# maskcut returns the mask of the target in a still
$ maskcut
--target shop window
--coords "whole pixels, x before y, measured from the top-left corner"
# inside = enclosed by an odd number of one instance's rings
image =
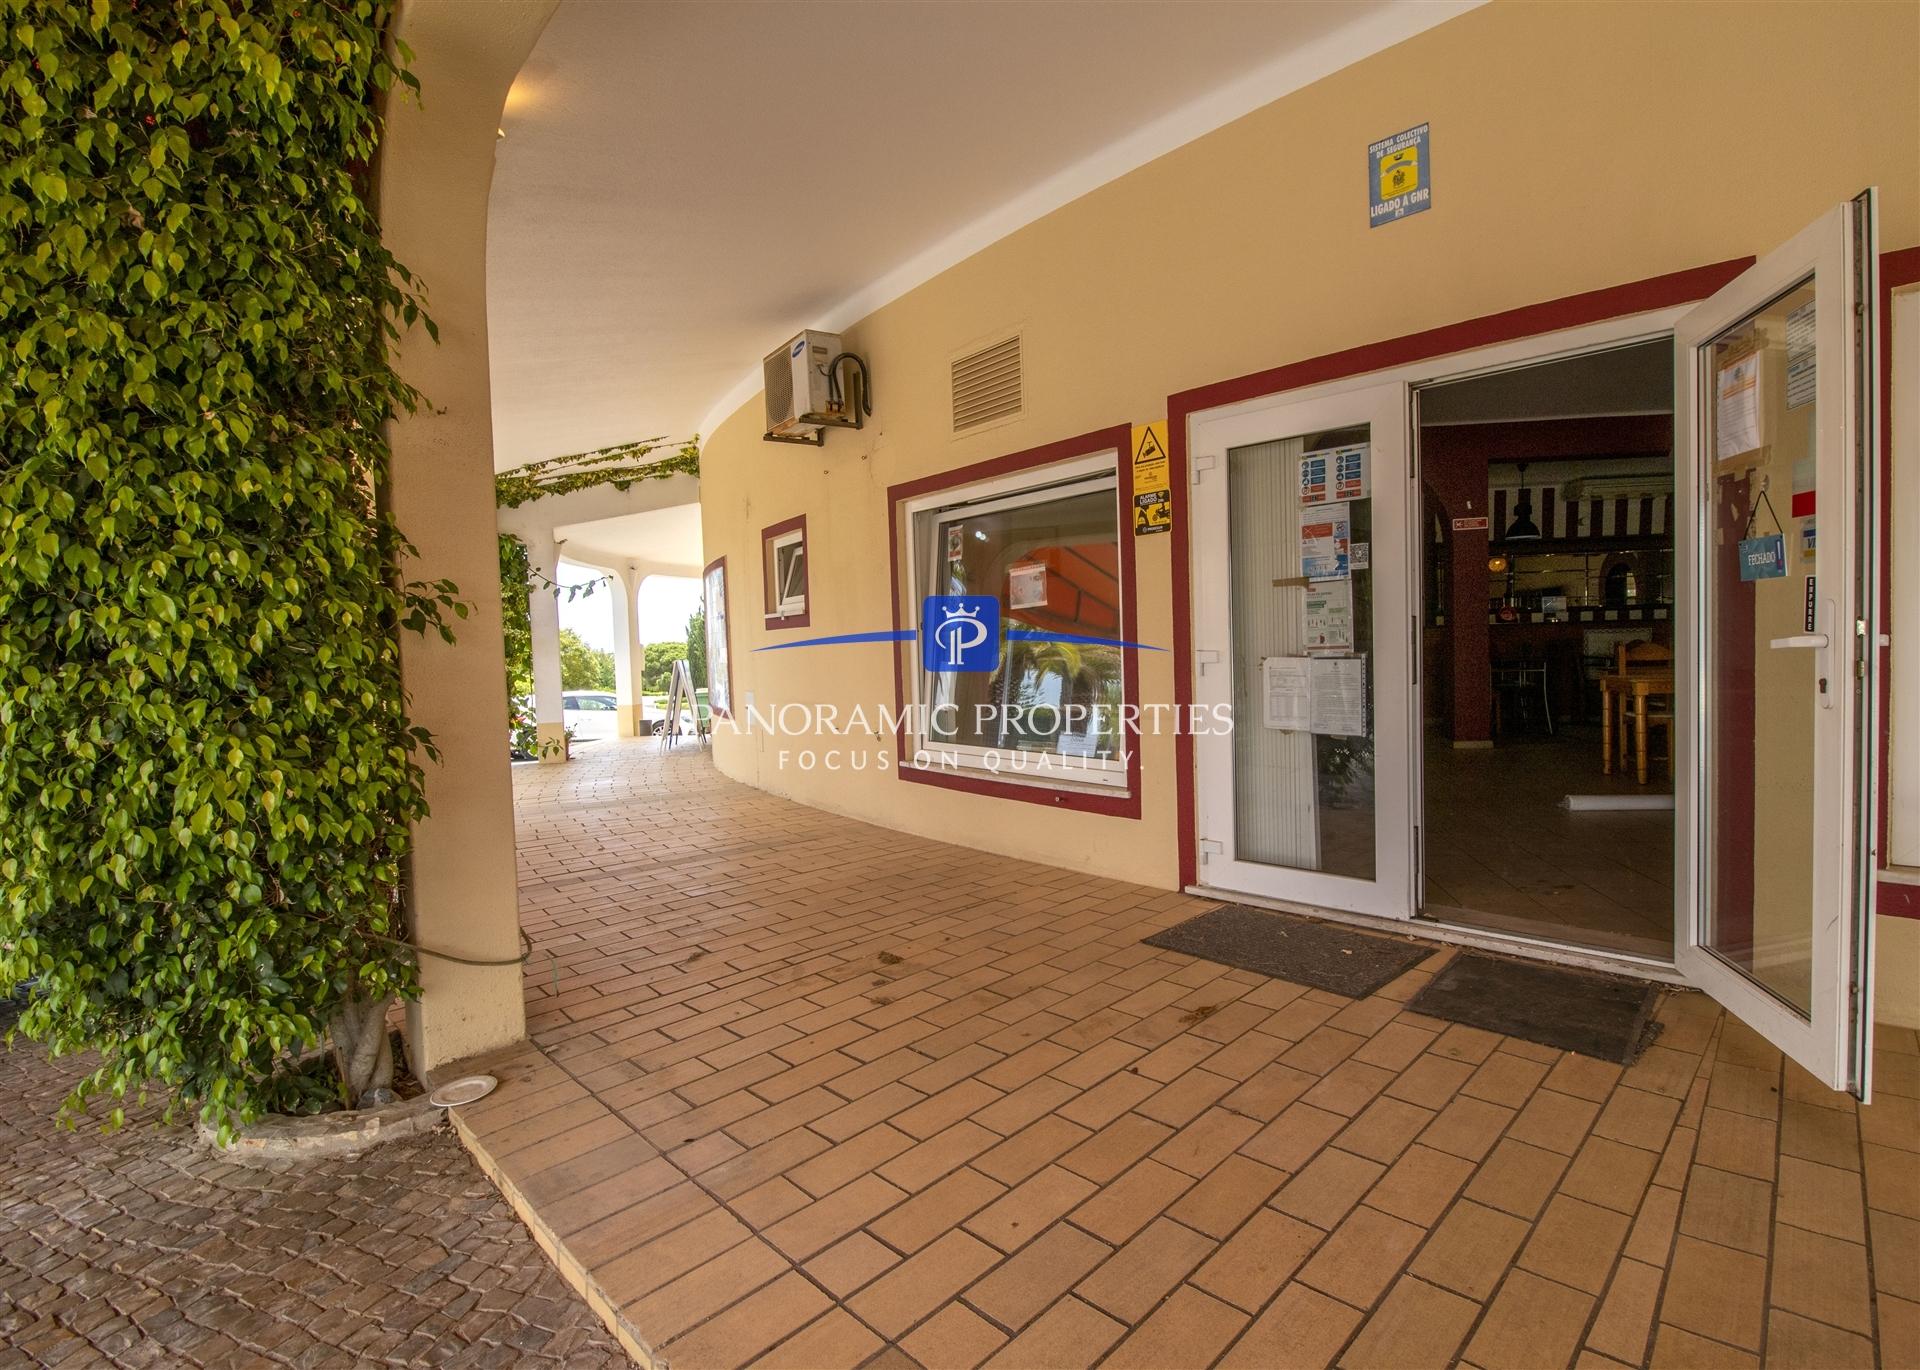
[[[773,630],[809,626],[807,546],[805,517],[800,516],[763,530],[763,580],[766,627]]]
[[[979,596],[998,600],[999,642],[990,669],[934,671],[917,656],[909,742],[924,765],[977,771],[1015,782],[1124,789],[1129,781],[1123,726],[1127,689],[1123,650],[1109,643],[1124,636],[1116,453],[1095,458],[1031,470],[929,495],[907,505],[912,531],[912,604],[917,615],[926,596]]]

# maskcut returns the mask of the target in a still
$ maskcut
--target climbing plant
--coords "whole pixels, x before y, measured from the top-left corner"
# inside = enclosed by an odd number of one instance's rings
[[[389,465],[385,423],[419,399],[389,365],[387,344],[422,317],[414,280],[384,249],[364,181],[379,139],[378,99],[416,84],[382,48],[386,0],[0,1],[0,753],[0,991],[33,981],[20,1029],[58,1052],[99,1051],[68,1103],[76,1109],[154,1088],[219,1127],[310,1101],[315,1079],[293,1057],[331,1037],[344,1082],[318,1086],[351,1102],[381,1081],[387,1004],[417,987],[400,899],[410,825],[425,814],[421,765],[432,742],[406,715],[398,634],[449,631],[464,610],[451,583],[402,584],[395,570],[408,549],[378,500]]]
[[[608,484],[623,491],[643,481],[668,478],[677,474],[699,475],[698,437],[679,442],[663,438],[637,440],[587,452],[537,460],[496,475],[496,500],[501,508],[515,508],[539,498]],[[672,449],[667,456],[655,458],[652,454],[667,448]]]

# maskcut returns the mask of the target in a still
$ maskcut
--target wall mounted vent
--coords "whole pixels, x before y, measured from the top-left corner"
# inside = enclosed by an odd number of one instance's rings
[[[1021,413],[1024,399],[1021,347],[1021,337],[1015,336],[954,360],[952,364],[952,429],[957,433]]]

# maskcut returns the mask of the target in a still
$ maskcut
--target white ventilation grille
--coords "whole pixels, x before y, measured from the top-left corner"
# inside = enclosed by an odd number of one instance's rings
[[[952,364],[952,414],[954,431],[959,432],[1019,413],[1023,405],[1023,383],[1020,336],[1015,336],[955,360]]]

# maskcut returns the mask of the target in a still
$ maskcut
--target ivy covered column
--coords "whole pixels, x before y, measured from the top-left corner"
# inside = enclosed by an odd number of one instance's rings
[[[403,0],[392,33],[412,50],[424,98],[387,101],[388,131],[378,165],[379,210],[385,242],[422,282],[440,335],[437,345],[417,329],[405,336],[395,362],[428,403],[392,424],[390,502],[418,550],[410,574],[452,579],[475,607],[451,645],[430,637],[404,643],[401,664],[414,718],[434,733],[441,760],[424,768],[431,816],[417,825],[411,863],[410,914],[414,940],[444,955],[420,957],[421,998],[408,1010],[413,1049],[427,1068],[517,1041],[525,1032],[501,619],[486,311],[487,200],[505,97],[558,0],[520,0],[476,6],[460,0]]]
[[[550,533],[526,537],[530,575],[529,612],[532,673],[540,760],[544,763],[567,761],[558,610],[558,546]]]
[[[616,699],[618,710],[618,730],[621,737],[637,737],[642,712],[640,685],[641,666],[636,620],[638,578],[631,566],[611,571],[608,588],[611,598]]]

